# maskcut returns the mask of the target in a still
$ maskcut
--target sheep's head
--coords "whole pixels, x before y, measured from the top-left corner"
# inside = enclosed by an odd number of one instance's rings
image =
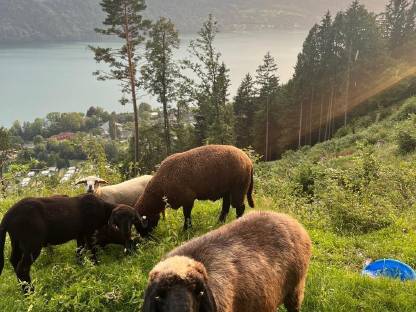
[[[211,291],[207,283],[207,274],[205,268],[202,264],[187,257],[174,256],[158,264],[151,272],[149,276],[149,284],[146,291],[144,301],[143,312],[216,312],[217,308]]]
[[[99,178],[95,176],[90,176],[79,180],[74,184],[76,185],[85,184],[86,192],[90,193],[94,193],[102,184],[108,184],[108,182],[103,179]]]
[[[129,206],[125,205],[119,205],[113,210],[109,220],[109,225],[121,232],[123,238],[127,240],[131,238],[131,228],[133,224],[137,224],[139,223],[141,227],[146,228],[148,223],[147,218],[139,215],[137,211],[133,208]]]

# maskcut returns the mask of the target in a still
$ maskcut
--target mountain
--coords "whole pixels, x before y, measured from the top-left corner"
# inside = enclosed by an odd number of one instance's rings
[[[283,30],[306,29],[319,20],[326,10],[336,11],[347,7],[351,0],[253,0],[147,0],[148,8],[146,13],[149,18],[156,18],[160,16],[166,16],[171,18],[182,32],[196,32],[209,13],[216,15],[223,31],[234,30],[253,30],[274,28]],[[104,17],[99,5],[100,0],[0,0],[0,42],[75,40],[90,40],[96,37],[93,29],[101,24]],[[364,0],[363,3],[373,10],[379,11],[384,7],[383,0]]]

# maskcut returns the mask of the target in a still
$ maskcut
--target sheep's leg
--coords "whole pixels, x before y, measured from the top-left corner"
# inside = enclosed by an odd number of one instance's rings
[[[11,244],[12,250],[11,252],[10,261],[13,267],[15,272],[17,272],[17,268],[18,264],[22,257],[22,253],[19,246],[18,242],[14,240],[11,240]]]
[[[245,205],[243,202],[240,206],[236,207],[236,214],[237,218],[239,218],[243,216],[245,211]]]
[[[17,277],[22,284],[22,291],[26,294],[27,294],[34,291],[34,287],[31,283],[30,272],[30,268],[34,260],[33,259],[32,253],[25,251],[21,259],[18,264],[16,269],[16,273]]]
[[[98,264],[97,253],[97,247],[92,236],[88,236],[86,239],[87,247],[91,252],[92,254],[91,258],[92,262],[96,265]]]
[[[229,212],[230,206],[230,194],[228,193],[223,196],[223,200],[221,214],[219,218],[219,222],[224,223],[226,220],[227,216]]]
[[[77,240],[76,257],[78,264],[82,264],[82,253],[85,247],[85,242],[84,238],[80,237]]]
[[[286,297],[284,301],[284,304],[288,312],[300,312],[304,296],[305,281],[306,281],[304,277],[295,288],[293,292],[289,293]]]
[[[185,231],[189,229],[192,225],[191,213],[193,206],[193,202],[192,204],[184,205],[183,207],[184,221],[184,225],[183,230]]]
[[[244,200],[245,194],[242,194],[240,190],[241,189],[237,189],[233,191],[231,195],[231,204],[236,210],[236,214],[237,218],[239,218],[243,216],[245,209]]]

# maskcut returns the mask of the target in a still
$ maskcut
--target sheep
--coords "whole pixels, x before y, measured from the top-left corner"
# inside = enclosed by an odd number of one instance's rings
[[[164,160],[154,176],[145,189],[144,193],[138,200],[135,206],[139,214],[148,218],[148,227],[146,231],[136,226],[138,232],[145,235],[157,225],[159,219],[167,204],[174,209],[179,209],[182,205],[184,217],[184,231],[192,225],[191,218],[191,212],[195,200],[210,200],[215,201],[223,197],[222,211],[218,221],[224,222],[229,211],[230,204],[236,209],[237,217],[241,217],[244,213],[245,208],[244,201],[246,195],[250,206],[255,207],[252,197],[253,185],[253,164],[249,157],[242,151],[236,147],[223,145],[208,145],[173,155]]]
[[[97,196],[106,201],[113,204],[133,206],[142,194],[146,186],[153,176],[150,175],[145,175],[114,185],[110,185],[101,187],[102,184],[109,184],[106,180],[93,176],[86,177],[79,180],[75,183],[76,185],[85,184],[87,193],[93,193]],[[104,247],[109,244],[117,244],[126,246],[125,236],[112,226],[106,225],[94,234],[94,238],[97,244],[103,248]],[[126,249],[129,251],[135,246],[131,238],[128,243],[129,248]]]
[[[92,237],[93,233],[107,224],[116,205],[106,202],[92,194],[87,194],[82,196],[72,197],[61,197],[57,196],[46,198],[27,198],[20,201],[10,208],[5,215],[0,225],[0,275],[4,266],[4,249],[6,232],[9,232],[12,248],[10,260],[19,280],[23,282],[23,291],[26,293],[33,290],[30,275],[30,267],[38,257],[42,248],[51,245],[59,245],[74,239],[77,239],[77,256],[80,260],[82,248],[86,247],[92,251],[92,260],[97,263],[96,251]]]
[[[143,227],[147,227],[147,221],[145,217],[141,218],[137,211],[130,206],[124,205],[118,205],[113,211],[110,217],[108,226],[105,227],[104,233],[107,234],[104,240],[108,240],[109,238],[113,237],[117,240],[116,243],[121,243],[125,246],[124,253],[130,252],[134,248],[134,244],[131,238],[131,228],[134,223],[140,222]],[[112,231],[108,229],[115,229]],[[100,230],[98,233],[102,232]]]
[[[288,312],[299,312],[303,301],[305,282],[311,254],[311,241],[307,232],[297,221],[286,215],[269,212],[255,212],[198,238],[192,240],[168,253],[165,258],[154,267],[149,274],[149,279],[144,298],[143,312],[251,312],[255,311],[268,312],[275,312],[280,305],[284,304]]]
[[[115,185],[110,185],[101,187],[102,184],[108,184],[108,182],[100,178],[94,176],[90,176],[79,180],[75,183],[77,185],[82,184],[86,184],[86,191],[89,193],[94,193],[94,194],[107,202],[114,204],[122,204],[130,206],[133,206],[144,190],[149,181],[151,180],[152,176],[148,175],[144,175]]]

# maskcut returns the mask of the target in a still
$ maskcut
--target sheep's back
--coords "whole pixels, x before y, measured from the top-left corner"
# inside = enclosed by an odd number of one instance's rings
[[[245,153],[235,147],[214,145],[215,146],[206,146],[168,157],[161,165],[156,175],[161,184],[164,188],[164,193],[172,196],[176,196],[181,193],[187,196],[191,193],[197,198],[202,200],[207,199],[216,200],[223,196],[225,192],[230,192],[234,188],[243,188],[245,192],[250,182],[251,176],[252,165],[251,161]]]
[[[137,202],[138,197],[142,195],[147,184],[151,180],[152,176],[141,176],[121,183],[119,184],[106,186],[99,189],[99,196],[104,200],[108,202],[116,205],[121,204],[132,206]]]
[[[269,311],[270,307],[275,307],[282,303],[287,291],[306,274],[311,251],[311,243],[308,235],[299,223],[287,216],[273,213],[252,213],[236,221],[189,242],[171,252],[167,257],[177,255],[190,257],[204,264],[208,273],[210,285],[219,306],[224,307],[222,311]]]

